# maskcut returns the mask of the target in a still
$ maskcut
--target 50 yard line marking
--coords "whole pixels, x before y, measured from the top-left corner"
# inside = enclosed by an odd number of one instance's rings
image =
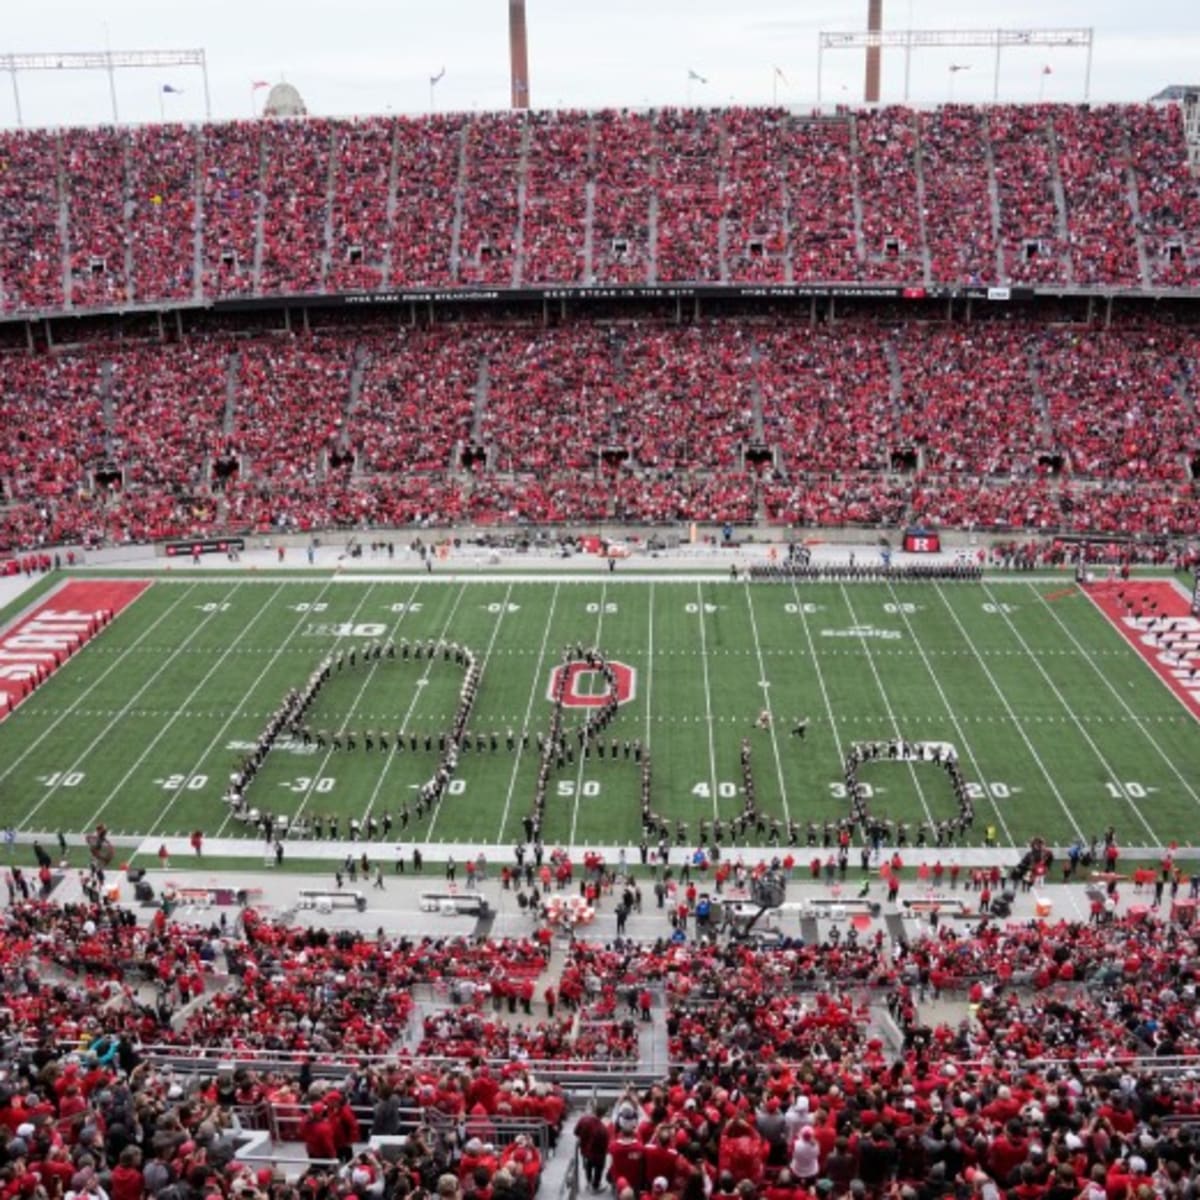
[[[984,795],[997,817],[1009,844],[1016,845],[1000,807],[991,796],[985,778],[970,742],[967,738],[960,722],[944,691],[939,677],[932,667],[924,647],[923,640],[917,636],[913,629],[904,605],[900,602],[893,583],[889,581],[887,586],[896,604],[896,611],[901,617],[935,687],[959,740],[969,758]]]
[[[1001,605],[997,604],[994,596],[985,583],[983,591],[992,604],[1037,670],[1049,687],[1097,758],[1110,780],[1116,780],[1120,777],[1113,769],[1072,708],[1038,658],[1032,651],[1008,614]],[[1125,793],[1131,809],[1145,828],[1155,844],[1162,844],[1157,835],[1131,796]]]
[[[720,819],[717,775],[709,674],[706,635],[704,620],[704,602],[701,584],[697,581],[697,607],[701,646],[701,659],[703,674],[707,733],[710,767],[710,784],[712,791],[714,820]]]
[[[231,706],[230,712],[206,748],[183,777],[184,782],[173,792],[162,811],[145,835],[149,837],[156,833],[168,813],[185,790],[188,779],[197,774],[207,758],[214,753],[230,726],[237,718],[239,711],[238,706]],[[319,602],[332,584],[332,578],[321,587],[314,600],[307,602],[310,608],[300,612],[299,618],[285,638],[275,650],[270,659],[259,673],[259,683],[263,679],[290,645],[300,627],[311,618],[311,605]],[[288,584],[280,580],[278,594],[284,595]],[[222,831],[230,818],[228,812],[219,827]],[[263,605],[263,612],[270,605]]]
[[[160,614],[140,635],[115,657],[112,663],[68,705],[44,731],[28,743],[21,752],[12,759],[0,774],[0,782],[7,778],[60,724],[76,711],[86,698],[114,671],[124,664],[129,655],[167,619],[194,591],[197,585],[193,582],[187,585],[187,589]],[[139,596],[121,611],[126,613],[132,609]],[[117,716],[127,712],[130,706],[128,704]],[[148,589],[140,595],[150,594]]]
[[[1156,752],[1179,781],[1194,801],[1200,804],[1200,797],[1188,779],[1180,770],[1154,737],[1141,719],[1101,669],[1090,652],[1081,644],[1058,614],[1033,585],[1029,585],[1030,589],[1037,597],[1069,639],[1086,659],[1093,670],[1148,740]],[[1113,624],[1085,587],[1083,592],[1089,602],[1102,616],[1107,627],[1113,628]],[[1114,779],[1118,786],[1124,792],[1124,785]],[[1156,672],[1152,672],[1156,679],[1161,679]],[[1141,656],[1137,655],[1139,661],[1145,663]]]
[[[573,804],[569,844],[575,845],[577,824],[583,781],[584,763],[589,761],[584,753],[584,744],[579,749],[579,758]],[[607,659],[601,644],[607,589],[607,580],[602,585],[596,636],[593,647]],[[586,711],[583,718],[586,723],[587,717]],[[564,736],[566,731],[564,725]]]
[[[540,690],[546,649],[561,586],[561,581],[555,581],[550,608],[545,621],[545,626],[531,688],[525,711],[524,721],[516,751],[496,840],[498,844],[502,841],[510,810],[526,736],[528,732],[534,701]]]
[[[790,810],[775,726],[774,714],[770,698],[771,692],[769,687],[763,687],[764,706],[770,717],[769,730],[776,766],[784,817],[788,827],[791,823]],[[760,674],[760,680],[768,683],[749,582],[743,588],[745,595],[753,633],[754,643]]]
[[[1024,742],[1029,753],[1058,802],[1071,826],[1075,829],[1077,836],[1086,841],[1083,831],[1045,764],[1036,750],[1023,725],[1018,719],[1007,697],[998,684],[987,665],[985,658],[979,653],[956,612],[946,597],[940,584],[935,582],[932,587],[952,619],[969,651],[976,660],[986,676],[992,688],[1004,707],[1010,723]]]
[[[654,653],[654,583],[652,579],[649,586],[648,617],[648,637],[645,730],[643,750],[647,753],[650,747],[652,712],[652,692]]]
[[[869,646],[866,634],[858,636],[884,705],[887,715],[896,737],[905,740],[907,735],[901,731],[889,698],[883,684]],[[931,828],[936,826],[916,765],[910,760],[908,764],[911,777]],[[849,598],[846,586],[843,582],[840,586],[844,601],[854,627],[859,627],[859,622]]]

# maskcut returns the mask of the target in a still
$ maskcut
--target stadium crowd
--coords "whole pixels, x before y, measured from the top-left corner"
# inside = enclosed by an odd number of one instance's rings
[[[328,528],[585,521],[767,521],[795,525],[893,525],[1183,536],[1196,528],[1200,446],[1194,435],[1196,342],[1189,332],[1164,324],[1093,329],[1020,322],[962,324],[851,322],[831,327],[717,320],[694,325],[576,322],[549,329],[510,323],[445,325],[386,334],[369,328],[298,335],[192,338],[169,344],[87,342],[46,355],[8,354],[0,414],[13,434],[0,449],[0,545],[27,550],[50,544],[141,541],[212,532],[304,532]]]
[[[386,938],[289,927],[246,909],[243,928],[180,926],[159,913],[148,926],[99,896],[79,905],[15,898],[3,912],[3,1077],[0,1081],[0,1179],[8,1195],[38,1200],[228,1198],[495,1196],[532,1200],[543,1164],[530,1138],[498,1135],[508,1117],[544,1122],[553,1147],[571,1096],[536,1077],[556,1060],[577,1069],[636,1058],[636,1027],[662,994],[673,1069],[659,1084],[625,1089],[608,1113],[587,1110],[574,1129],[587,1181],[620,1197],[918,1200],[922,1197],[1187,1199],[1196,1183],[1197,1085],[1195,934],[1156,907],[1120,910],[1097,899],[1091,921],[988,919],[985,880],[974,920],[936,924],[916,940],[891,943],[882,931],[765,947],[710,938],[701,897],[679,888],[683,918],[657,943],[574,941],[558,981],[538,995],[547,961],[545,939],[486,941]],[[235,1158],[242,1123],[258,1128],[269,1107],[278,1137],[304,1142],[312,1165],[298,1182]],[[291,1052],[297,1067],[227,1067],[179,1077],[148,1059],[145,1046],[204,1045],[246,1060],[258,1051]],[[923,1020],[926,1002],[948,994],[970,1003],[969,1016],[953,1024]],[[380,1158],[365,1145],[368,1136],[410,1134],[399,1157]],[[438,1002],[420,1021],[417,1043],[407,1035],[421,988]],[[881,1004],[895,1021],[903,1046],[890,1050],[877,1023]]]
[[[222,124],[7,132],[1,135],[0,308],[15,314],[256,293],[279,295],[387,287],[509,286],[522,284],[857,281],[913,283],[1178,286],[1197,280],[1200,194],[1188,171],[1180,108],[1167,106],[950,105],[924,113],[903,107],[804,115],[777,108],[521,113]]]

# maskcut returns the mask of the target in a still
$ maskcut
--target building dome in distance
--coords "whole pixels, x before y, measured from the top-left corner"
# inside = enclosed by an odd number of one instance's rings
[[[283,82],[273,85],[269,93],[263,111],[263,116],[275,118],[284,117],[303,117],[308,113],[298,90],[290,83]]]

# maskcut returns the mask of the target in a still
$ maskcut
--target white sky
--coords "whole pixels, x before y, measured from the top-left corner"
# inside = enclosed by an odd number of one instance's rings
[[[447,68],[435,92],[438,110],[502,108],[508,104],[507,0],[107,0],[6,3],[0,52],[203,48],[207,51],[213,115],[219,119],[251,115],[251,79],[294,82],[313,114],[428,111],[430,75]],[[775,86],[781,103],[811,103],[816,97],[817,31],[863,28],[867,0],[527,0],[532,102],[542,108],[770,102]],[[1020,0],[967,4],[939,0],[884,0],[885,28],[1093,27],[1092,100],[1143,100],[1167,83],[1200,83],[1200,7],[1195,0]],[[19,80],[25,125],[104,122],[110,119],[108,84],[103,73],[22,73]],[[1082,51],[1006,51],[1001,69],[1001,99],[1075,101],[1083,98],[1085,56]],[[121,121],[157,121],[162,104],[168,119],[196,120],[205,114],[198,70],[119,72],[117,94]],[[991,99],[994,57],[983,48],[914,53],[911,99],[920,102]],[[826,102],[861,100],[863,65],[861,52],[826,53],[823,90]],[[884,53],[883,99],[902,99],[903,53]],[[0,77],[0,126],[17,124],[11,82]],[[689,67],[708,79],[707,84],[687,83]],[[163,83],[183,89],[184,94],[162,97]],[[772,81],[778,65],[787,82]],[[969,68],[951,74],[952,62]]]

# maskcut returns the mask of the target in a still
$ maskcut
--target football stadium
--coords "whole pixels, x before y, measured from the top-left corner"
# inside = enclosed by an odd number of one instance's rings
[[[664,0],[635,46],[575,2],[449,0],[444,12],[382,13],[375,49],[325,14],[277,33],[294,77],[233,83],[283,10],[265,0],[232,42],[219,3],[202,23],[217,50],[119,50],[90,44],[73,0],[10,28],[11,105],[0,113],[0,916],[0,1200],[967,1200],[1191,1200],[1200,1184],[1200,409],[1200,89],[1153,74],[1195,60],[1194,19],[1095,12],[1088,27],[958,27],[948,4],[925,0],[928,28],[877,0],[801,14],[768,0],[736,13]],[[56,19],[84,41],[47,54]],[[390,36],[409,39],[397,66],[376,61]],[[411,58],[454,46],[427,76]]]

